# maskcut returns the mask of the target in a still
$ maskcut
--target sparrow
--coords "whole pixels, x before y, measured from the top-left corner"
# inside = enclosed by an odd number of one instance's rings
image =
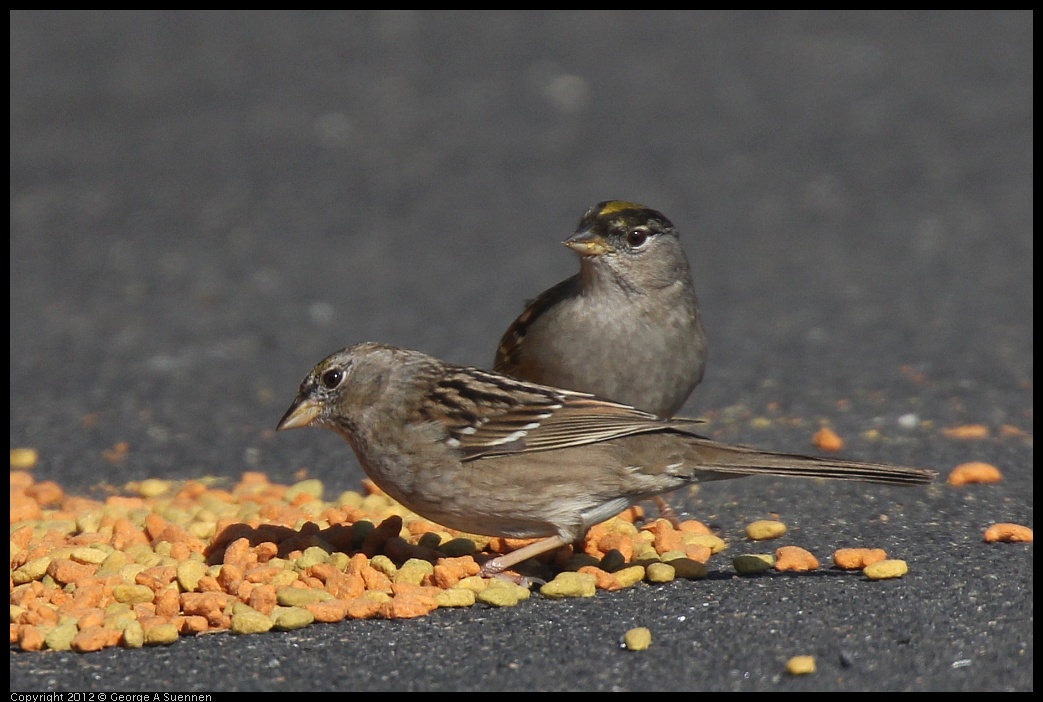
[[[339,350],[317,364],[301,383],[296,397],[277,425],[278,431],[312,425],[334,430],[348,442],[366,474],[391,497],[424,518],[456,530],[487,535],[541,540],[483,563],[482,574],[490,577],[534,556],[581,539],[592,525],[607,520],[635,503],[694,483],[760,474],[767,475],[855,480],[901,485],[930,483],[937,474],[923,469],[877,463],[786,454],[715,442],[694,432],[698,419],[665,419],[623,403],[590,394],[523,381],[500,373],[454,365],[417,351],[369,342]]]

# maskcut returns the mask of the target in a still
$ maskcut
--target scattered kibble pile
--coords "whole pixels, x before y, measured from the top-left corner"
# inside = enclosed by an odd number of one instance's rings
[[[531,596],[529,588],[504,579],[479,577],[480,563],[530,542],[449,531],[404,509],[367,482],[367,495],[348,491],[332,502],[323,501],[323,484],[313,479],[290,486],[271,483],[262,473],[247,473],[229,490],[207,480],[176,482],[150,479],[126,486],[130,495],[112,495],[102,500],[67,495],[56,482],[37,482],[27,470],[11,470],[11,644],[26,650],[56,649],[86,652],[112,646],[136,647],[172,643],[182,636],[225,630],[246,634],[353,618],[402,618],[423,616],[439,607],[510,606]],[[640,583],[706,577],[705,561],[726,545],[699,522],[687,521],[675,526],[663,518],[638,527],[642,510],[635,508],[590,530],[581,551],[563,547],[534,568],[541,595],[550,598],[593,596],[597,590],[616,590]]]

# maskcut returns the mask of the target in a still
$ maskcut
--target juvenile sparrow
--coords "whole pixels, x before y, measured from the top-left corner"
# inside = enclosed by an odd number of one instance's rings
[[[543,552],[580,540],[590,526],[610,518],[636,502],[693,483],[755,474],[832,478],[909,485],[931,482],[936,474],[928,470],[832,458],[819,458],[770,452],[715,442],[692,432],[693,420],[667,419],[594,395],[535,384],[493,372],[452,365],[422,353],[376,343],[364,343],[336,352],[315,366],[301,384],[296,398],[278,424],[278,430],[314,425],[332,428],[350,444],[366,474],[391,497],[423,517],[453,529],[481,534],[542,540],[484,563],[482,573],[488,577]]]
[[[543,292],[535,298],[505,332],[496,350],[494,370],[532,382],[589,393],[624,403],[664,418],[676,414],[703,376],[708,349],[687,260],[675,226],[660,212],[635,203],[615,200],[598,203],[586,212],[573,235],[563,242],[580,256],[580,272]]]

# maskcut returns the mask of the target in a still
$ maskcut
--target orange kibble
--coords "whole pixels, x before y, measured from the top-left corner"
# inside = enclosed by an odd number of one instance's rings
[[[56,580],[63,584],[68,584],[75,583],[88,578],[93,575],[96,567],[88,565],[77,563],[69,559],[60,558],[51,561],[47,569],[47,573]]]
[[[192,635],[202,633],[209,630],[210,626],[207,618],[199,615],[187,615],[174,618],[174,623],[179,633],[183,635]],[[162,622],[162,618],[155,618],[155,625]],[[146,624],[142,622],[143,629]]]
[[[350,606],[349,602],[334,599],[321,602],[312,603],[305,605],[305,608],[311,612],[317,622],[330,623],[342,621],[349,616]]]
[[[842,450],[845,445],[844,440],[834,431],[827,427],[821,427],[814,435],[812,439],[813,444],[821,450],[834,452]]]
[[[956,466],[948,477],[948,483],[952,485],[957,486],[974,483],[994,483],[1002,481],[1002,474],[997,467],[987,463],[979,462],[968,462]]]
[[[713,534],[712,530],[706,525],[700,521],[692,519],[680,522],[678,526],[678,531],[685,533],[704,534]]]
[[[382,603],[368,597],[360,597],[347,601],[345,606],[347,618],[356,619],[367,619],[375,617],[380,611]],[[314,609],[315,605],[309,605],[308,609],[315,613]]]
[[[987,528],[984,534],[984,541],[989,542],[1033,542],[1033,530],[1025,526],[1012,523],[997,523]]]
[[[631,537],[620,532],[610,532],[603,535],[597,543],[598,556],[602,557],[611,550],[618,550],[623,557],[625,562],[631,561],[633,556],[633,541]]]
[[[102,453],[105,459],[112,463],[119,463],[123,461],[129,453],[130,447],[129,442],[119,442],[110,449],[103,450]]]
[[[10,491],[10,524],[26,521],[37,520],[41,518],[42,512],[38,502],[23,492]]]
[[[842,548],[834,552],[834,563],[839,568],[847,570],[859,570],[873,563],[879,562],[887,559],[887,553],[882,549],[858,548]]]
[[[777,549],[775,554],[776,558],[775,567],[777,571],[794,571],[801,572],[813,570],[819,568],[819,563],[815,556],[805,549],[795,546],[785,546]]]
[[[621,589],[623,586],[615,576],[602,569],[595,566],[582,566],[578,572],[592,575],[595,579],[595,587],[600,590],[613,591]]]
[[[43,635],[37,627],[26,625],[20,627],[18,644],[23,651],[41,651],[45,647],[45,643]]]
[[[60,503],[63,499],[65,495],[63,490],[55,481],[43,481],[26,488],[26,494],[34,499],[42,506],[53,505]]]
[[[989,437],[989,430],[987,426],[980,424],[971,424],[969,425],[964,425],[948,428],[943,430],[943,434],[949,438],[965,440],[982,439]]]
[[[713,553],[711,548],[702,544],[684,544],[683,549],[687,557],[692,560],[704,564],[708,562]]]
[[[83,627],[72,640],[71,646],[74,651],[81,652],[93,652],[108,647],[116,646],[119,642],[122,631],[113,629],[107,629],[100,626]]]

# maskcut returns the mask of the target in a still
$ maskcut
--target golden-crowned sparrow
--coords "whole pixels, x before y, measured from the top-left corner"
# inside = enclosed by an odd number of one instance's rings
[[[675,226],[660,212],[635,203],[614,200],[599,203],[586,212],[573,235],[563,242],[580,256],[580,272],[539,294],[509,327],[499,343],[493,369],[523,380],[590,393],[621,402],[664,418],[677,412],[703,377],[707,347],[688,263]]]
[[[547,538],[484,563],[482,573],[490,576],[531,557],[581,538],[589,527],[611,517],[640,500],[696,482],[760,474],[848,479],[908,485],[930,482],[936,473],[920,469],[839,459],[798,456],[722,444],[697,435],[691,430],[696,420],[666,419],[593,395],[530,383],[493,372],[451,365],[422,353],[376,343],[364,343],[336,352],[315,366],[301,384],[296,398],[278,424],[279,430],[318,424],[336,431],[350,444],[365,472],[383,491],[419,515],[450,528],[480,534],[525,538]]]

